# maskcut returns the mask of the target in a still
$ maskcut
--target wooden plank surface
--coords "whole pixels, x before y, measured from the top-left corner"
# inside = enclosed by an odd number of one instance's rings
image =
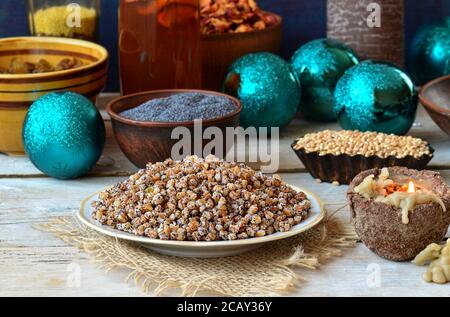
[[[313,123],[298,119],[285,129],[281,131],[280,140],[280,149],[279,153],[280,163],[279,172],[304,172],[305,170],[303,165],[290,147],[295,139],[307,133],[325,129],[339,129],[338,123]],[[429,169],[445,169],[450,168],[450,138],[438,128],[426,113],[424,109],[420,106],[415,126],[411,129],[410,134],[428,141],[434,148],[440,150],[435,152],[435,156],[429,165]],[[114,139],[110,121],[106,113],[102,112],[103,116],[107,119],[106,123],[107,131],[107,139],[104,154],[89,176],[115,176],[128,175],[133,173],[138,169],[123,155]],[[24,176],[43,177],[42,173],[34,167],[32,163],[25,157],[12,157],[0,154],[0,177],[20,177]],[[249,164],[254,168],[259,169],[260,163]],[[108,99],[101,99],[103,104]]]
[[[104,154],[95,168],[87,177],[71,181],[60,181],[46,177],[34,167],[26,157],[11,157],[0,154],[0,286],[0,296],[139,296],[145,294],[131,284],[123,283],[127,272],[121,271],[106,274],[93,263],[87,255],[48,234],[33,229],[33,224],[46,222],[50,217],[73,215],[77,210],[82,199],[89,195],[123,179],[137,170],[121,152],[114,140],[109,119],[102,109],[107,127],[107,141]],[[296,296],[384,296],[393,295],[418,296],[450,296],[449,285],[442,286],[424,283],[420,278],[424,268],[416,267],[408,263],[396,263],[383,260],[372,253],[359,242],[355,249],[347,250],[342,258],[335,259],[316,271],[302,271],[309,281],[289,295]],[[306,133],[327,128],[332,129],[338,128],[338,124],[319,124],[296,120],[281,133],[280,148],[280,172],[290,172],[282,175],[287,182],[313,192],[326,203],[328,210],[334,210],[346,204],[346,186],[335,186],[315,183],[289,147],[294,139]],[[440,170],[446,179],[450,182],[450,139],[433,122],[421,108],[411,135],[420,137],[430,142],[437,151],[430,168]],[[73,268],[80,269],[81,277],[80,286],[67,284]],[[349,221],[349,209],[345,208],[336,215],[343,221]],[[380,278],[380,285],[374,285],[370,280],[378,270]],[[99,107],[104,110],[104,104],[114,96],[102,96]]]
[[[124,178],[116,177],[93,177],[70,181],[60,181],[49,178],[0,178],[0,280],[2,285],[0,295],[7,296],[19,295],[88,296],[130,296],[143,295],[139,289],[124,283],[126,272],[121,271],[106,274],[100,269],[83,253],[48,234],[32,229],[33,224],[46,222],[50,217],[75,214],[82,198]],[[290,294],[294,296],[354,296],[395,295],[416,296],[420,294],[431,296],[450,296],[450,289],[446,286],[427,284],[420,279],[424,269],[408,263],[396,263],[382,260],[359,243],[355,249],[347,250],[342,258],[335,259],[314,272],[301,271],[308,279],[307,283]],[[335,186],[315,183],[310,176],[304,173],[292,174],[281,174],[288,183],[307,189],[317,194],[327,205],[330,210],[334,210],[344,205],[347,186]],[[80,268],[81,276],[81,287],[74,287],[66,282],[74,265]],[[370,283],[374,270],[380,272],[381,286],[379,287]],[[349,221],[349,212],[347,207],[337,214],[342,221]],[[443,175],[450,181],[450,171],[443,171]]]

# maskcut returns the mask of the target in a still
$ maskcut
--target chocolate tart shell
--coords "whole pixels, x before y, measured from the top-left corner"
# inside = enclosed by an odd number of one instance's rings
[[[295,141],[291,146],[294,151],[300,159],[310,174],[316,179],[331,183],[336,181],[342,184],[350,184],[354,177],[363,171],[370,169],[377,168],[399,166],[406,167],[411,169],[422,170],[426,167],[433,157],[434,149],[429,146],[431,155],[424,155],[419,159],[409,156],[400,159],[394,156],[390,156],[386,158],[381,158],[377,156],[366,157],[362,155],[351,156],[346,154],[336,155],[329,154],[320,156],[318,152],[306,153],[305,149],[295,150],[294,148],[297,142]]]

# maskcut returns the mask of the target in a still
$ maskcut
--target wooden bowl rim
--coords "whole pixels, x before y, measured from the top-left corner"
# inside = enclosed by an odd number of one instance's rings
[[[434,85],[440,83],[444,81],[450,80],[450,75],[446,75],[433,80],[424,85],[420,90],[419,95],[420,102],[427,108],[435,112],[437,112],[445,115],[450,116],[450,109],[447,109],[440,106],[435,103],[425,96],[425,91]]]
[[[272,32],[281,28],[283,21],[283,17],[275,13],[267,11],[262,11],[265,13],[269,14],[273,16],[277,19],[277,23],[274,25],[264,29],[248,31],[249,32],[229,33],[209,34],[205,34],[201,37],[205,40],[215,40],[227,38],[249,37],[254,35]]]
[[[30,74],[0,74],[0,79],[8,79],[12,81],[17,80],[21,80],[43,78],[53,78],[68,74],[76,73],[91,69],[108,61],[109,55],[108,51],[101,45],[91,42],[78,39],[55,37],[10,37],[6,38],[0,39],[0,45],[18,42],[25,42],[27,41],[37,43],[45,43],[49,44],[54,43],[66,44],[74,46],[81,46],[93,49],[100,53],[101,57],[95,62],[78,68],[59,71],[55,71],[46,73]]]
[[[126,118],[121,116],[113,109],[116,104],[136,97],[148,96],[148,101],[153,100],[152,96],[156,94],[167,94],[167,97],[173,95],[181,93],[197,93],[224,97],[230,100],[236,105],[236,109],[232,112],[224,116],[206,120],[202,120],[202,126],[212,126],[220,123],[228,119],[230,119],[240,114],[243,109],[241,102],[236,98],[226,94],[218,92],[198,89],[167,89],[163,90],[155,90],[126,95],[116,98],[109,102],[106,109],[111,118],[114,120],[130,126],[144,127],[151,128],[157,127],[161,128],[168,127],[166,128],[183,127],[194,127],[194,121],[175,122],[153,121],[139,121]]]

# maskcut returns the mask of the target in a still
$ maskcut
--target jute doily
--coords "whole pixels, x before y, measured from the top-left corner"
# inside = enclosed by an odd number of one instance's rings
[[[49,232],[69,244],[75,246],[89,254],[107,270],[118,269],[130,270],[128,281],[132,280],[146,292],[151,292],[159,296],[175,293],[182,296],[194,296],[204,294],[212,294],[230,296],[267,296],[286,295],[305,281],[300,274],[302,269],[316,269],[330,259],[341,255],[342,249],[355,246],[357,238],[352,226],[330,217],[313,229],[293,238],[268,244],[261,248],[243,255],[225,258],[207,259],[180,258],[162,255],[145,249],[134,243],[124,242],[98,233],[82,225],[74,217],[63,217],[50,220],[47,224],[36,226],[40,230]]]

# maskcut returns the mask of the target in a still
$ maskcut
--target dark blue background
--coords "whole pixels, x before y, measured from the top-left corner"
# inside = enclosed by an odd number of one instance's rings
[[[276,12],[284,17],[284,37],[282,53],[283,57],[288,58],[303,43],[309,40],[326,36],[326,0],[258,0],[260,6],[266,10]],[[450,0],[405,0],[405,24],[406,48],[419,27],[424,24],[443,17],[450,15]],[[111,55],[111,69],[108,87],[109,91],[118,91],[117,60],[117,20],[118,0],[102,0],[102,15],[100,37],[101,44],[108,48]],[[0,0],[0,37],[29,35],[26,13],[26,0]]]

